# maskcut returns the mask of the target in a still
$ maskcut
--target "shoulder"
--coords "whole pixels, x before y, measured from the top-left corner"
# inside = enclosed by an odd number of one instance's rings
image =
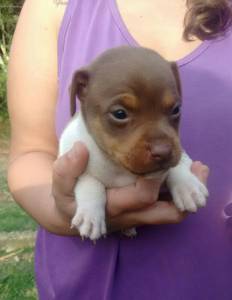
[[[35,0],[25,0],[23,6],[22,10],[20,15],[23,15],[23,20],[25,16],[30,16],[34,19],[35,18],[41,21],[48,28],[54,28],[56,32],[58,32],[67,6],[69,2],[68,0],[39,0],[41,1]]]

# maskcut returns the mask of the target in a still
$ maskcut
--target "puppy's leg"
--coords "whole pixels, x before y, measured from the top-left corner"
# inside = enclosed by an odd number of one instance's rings
[[[208,191],[204,184],[200,182],[200,181],[191,171],[191,167],[192,161],[187,154],[183,152],[179,163],[176,167],[169,169],[167,180],[167,184],[172,195],[175,204],[180,211],[185,211],[196,212],[198,208],[206,205],[206,201],[208,196]]]
[[[75,198],[77,203],[77,210],[72,220],[72,226],[78,229],[82,237],[87,237],[91,239],[91,240],[95,240],[106,234],[105,215],[106,194],[104,185],[95,178],[89,175],[84,174],[79,178],[74,190],[75,194]]]

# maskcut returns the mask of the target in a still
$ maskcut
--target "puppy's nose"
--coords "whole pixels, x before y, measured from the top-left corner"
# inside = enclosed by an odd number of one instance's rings
[[[152,159],[158,162],[170,159],[172,151],[172,148],[170,144],[165,144],[161,143],[163,144],[153,144],[151,147],[151,153]]]

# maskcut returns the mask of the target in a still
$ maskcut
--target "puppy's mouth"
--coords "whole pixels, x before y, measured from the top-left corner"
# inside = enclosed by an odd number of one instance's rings
[[[130,172],[134,175],[141,177],[148,177],[154,175],[162,175],[167,172],[169,168],[165,168],[167,169],[158,169],[154,171],[144,172],[139,172],[131,171],[130,169]]]
[[[144,166],[144,168],[140,168],[139,170],[130,166],[126,165],[125,168],[129,170],[134,175],[143,177],[156,174],[156,175],[160,174],[161,175],[165,173],[171,168],[177,165],[178,161],[176,159],[175,161],[173,160],[174,161],[164,162],[150,167]]]

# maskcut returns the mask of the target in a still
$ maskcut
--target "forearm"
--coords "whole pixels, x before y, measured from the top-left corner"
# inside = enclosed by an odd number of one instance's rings
[[[49,231],[56,234],[69,235],[76,235],[79,233],[75,230],[70,228],[70,220],[59,213],[56,207],[54,198],[52,195],[52,168],[55,158],[51,155],[41,152],[32,152],[23,155],[9,164],[8,171],[8,182],[10,191],[14,199],[36,222]]]

